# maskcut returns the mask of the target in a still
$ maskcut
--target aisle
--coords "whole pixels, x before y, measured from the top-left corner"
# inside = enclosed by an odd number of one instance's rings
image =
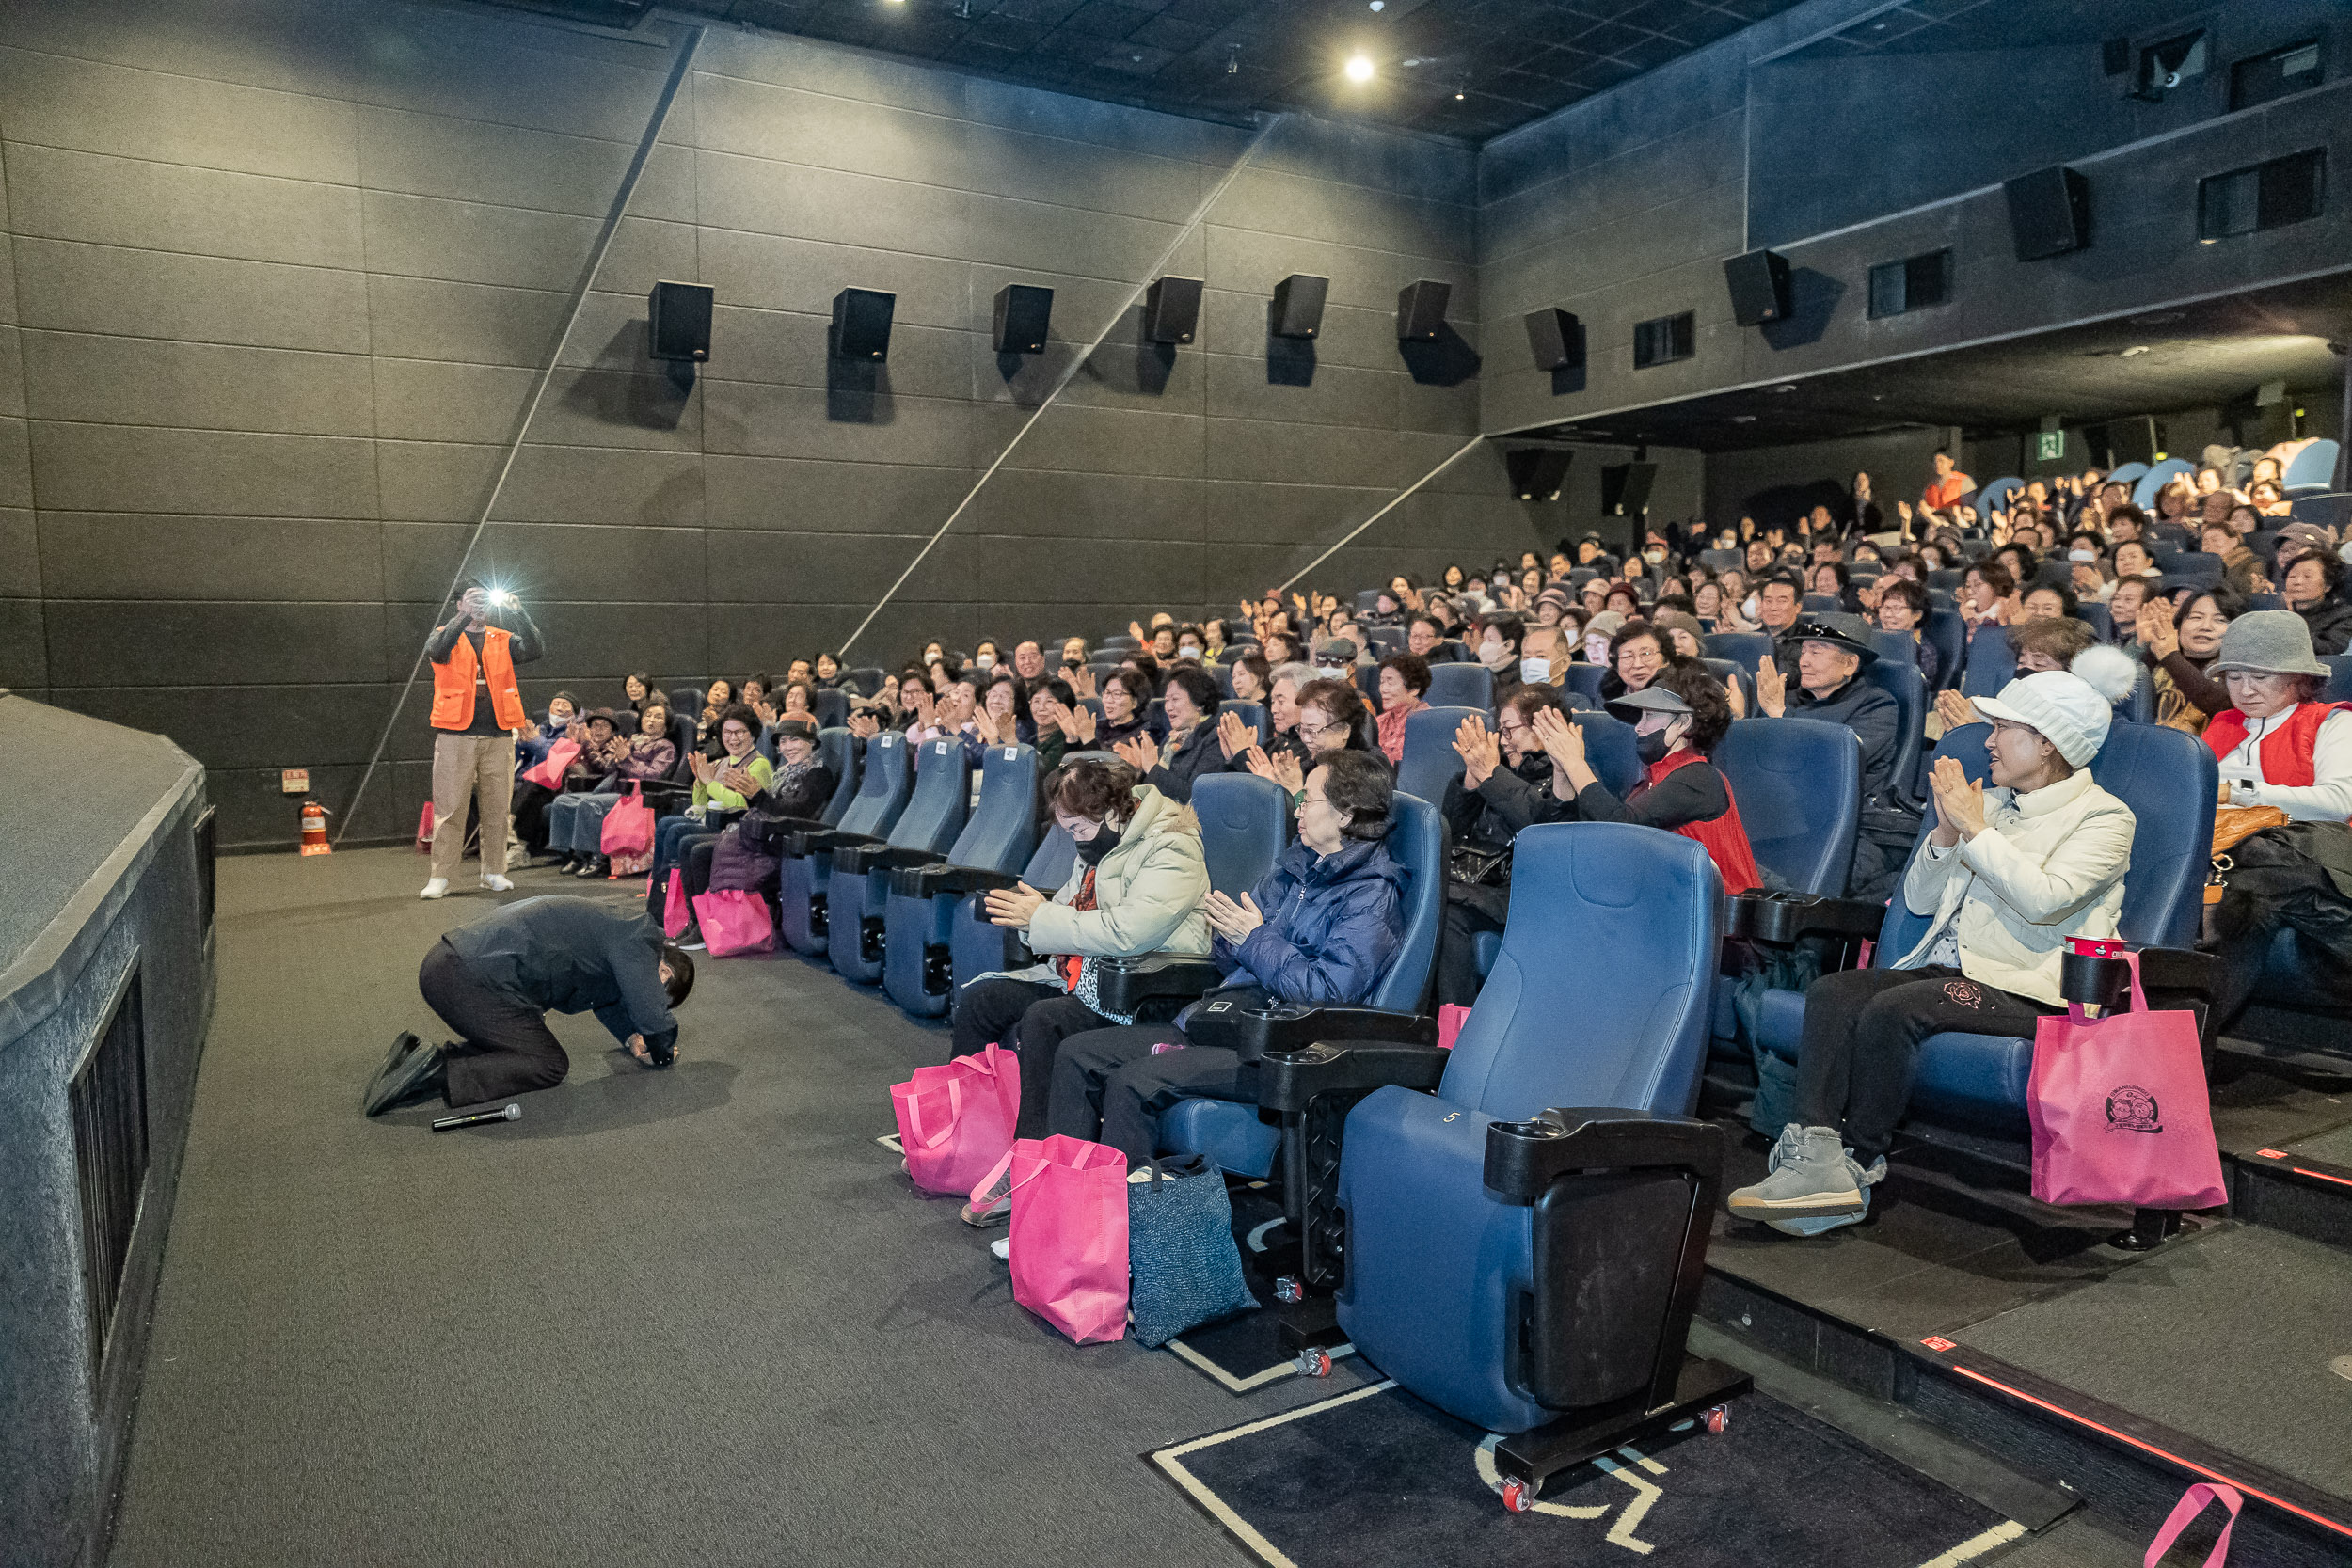
[[[828,1564],[1228,1565],[1241,1560],[1216,1528],[1136,1460],[1141,1451],[1234,1420],[1241,1402],[1167,1355],[1124,1345],[1074,1350],[1010,1304],[1004,1273],[947,1203],[918,1200],[875,1136],[891,1126],[884,1085],[945,1053],[946,1035],[795,958],[707,962],[683,1018],[682,1061],[666,1075],[641,1072],[588,1017],[557,1022],[575,1065],[564,1086],[525,1098],[519,1123],[436,1137],[421,1110],[369,1123],[357,1098],[393,1032],[432,1022],[414,988],[416,965],[437,933],[486,909],[488,894],[421,903],[421,857],[379,849],[314,860],[234,858],[220,865],[219,987],[112,1560],[119,1568],[230,1564]],[[1261,1413],[1335,1390],[1327,1384],[1255,1396]],[[582,887],[545,872],[519,873],[516,896]]]

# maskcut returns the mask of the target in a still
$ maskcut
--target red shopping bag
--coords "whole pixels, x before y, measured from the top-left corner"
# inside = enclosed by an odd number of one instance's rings
[[[684,889],[682,871],[674,869],[668,881],[664,912],[664,931],[667,938],[674,940],[682,935],[692,920]]]
[[[1125,1156],[1106,1146],[1058,1134],[1041,1140],[1018,1140],[1011,1148],[1009,1261],[1014,1299],[1077,1344],[1114,1341],[1124,1338],[1130,1283],[1128,1202]]]
[[[599,848],[607,857],[648,854],[652,847],[656,814],[642,800],[642,785],[632,784],[629,794],[609,810],[602,823]]]
[[[938,1065],[916,1068],[908,1082],[892,1086],[890,1091],[910,1177],[920,1189],[936,1194],[967,1194],[1009,1156],[1019,1114],[1020,1085],[1018,1054],[992,1042],[978,1053]]]
[[[523,780],[552,790],[561,791],[565,771],[581,749],[577,742],[564,739],[553,742],[544,759],[521,774]]]
[[[774,951],[777,944],[775,925],[766,901],[758,893],[723,890],[696,895],[691,902],[707,952],[712,958]]]
[[[430,853],[435,831],[434,807],[429,800],[423,805],[417,832],[416,849],[421,853]]]
[[[2188,1010],[2149,1011],[2137,954],[2128,952],[2131,1010],[2089,1021],[2080,1004],[2039,1021],[2027,1098],[2032,1137],[2032,1196],[2042,1202],[2064,1205],[2115,1204],[2172,1210],[2216,1208],[2227,1200],[2211,1114],[2196,1019]]]

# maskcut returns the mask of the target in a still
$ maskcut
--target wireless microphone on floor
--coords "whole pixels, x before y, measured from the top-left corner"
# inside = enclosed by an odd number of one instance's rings
[[[461,1114],[437,1118],[431,1124],[433,1132],[437,1132],[478,1125],[519,1119],[521,1113],[518,1103],[511,1102],[500,1109]]]

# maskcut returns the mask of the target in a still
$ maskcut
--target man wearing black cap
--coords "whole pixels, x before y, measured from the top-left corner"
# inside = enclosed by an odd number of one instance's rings
[[[1874,884],[1887,879],[1907,853],[1920,818],[1897,792],[1892,771],[1899,748],[1899,708],[1893,695],[1862,678],[1862,672],[1878,658],[1859,617],[1826,613],[1800,621],[1788,631],[1780,646],[1797,642],[1798,691],[1788,693],[1787,677],[1770,656],[1760,661],[1756,679],[1758,708],[1769,717],[1796,716],[1845,724],[1861,738],[1863,823],[1849,887],[1853,896],[1874,896]]]

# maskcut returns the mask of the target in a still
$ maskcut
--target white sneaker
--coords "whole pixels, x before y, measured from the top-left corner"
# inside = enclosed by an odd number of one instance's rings
[[[1009,1236],[992,1242],[989,1249],[994,1258],[1009,1264],[1010,1242]]]
[[[421,892],[420,897],[426,900],[437,900],[446,895],[449,884],[447,879],[436,877],[429,879]]]
[[[481,879],[483,886],[489,891],[501,893],[512,890],[514,885],[510,879],[502,875],[485,873]]]

